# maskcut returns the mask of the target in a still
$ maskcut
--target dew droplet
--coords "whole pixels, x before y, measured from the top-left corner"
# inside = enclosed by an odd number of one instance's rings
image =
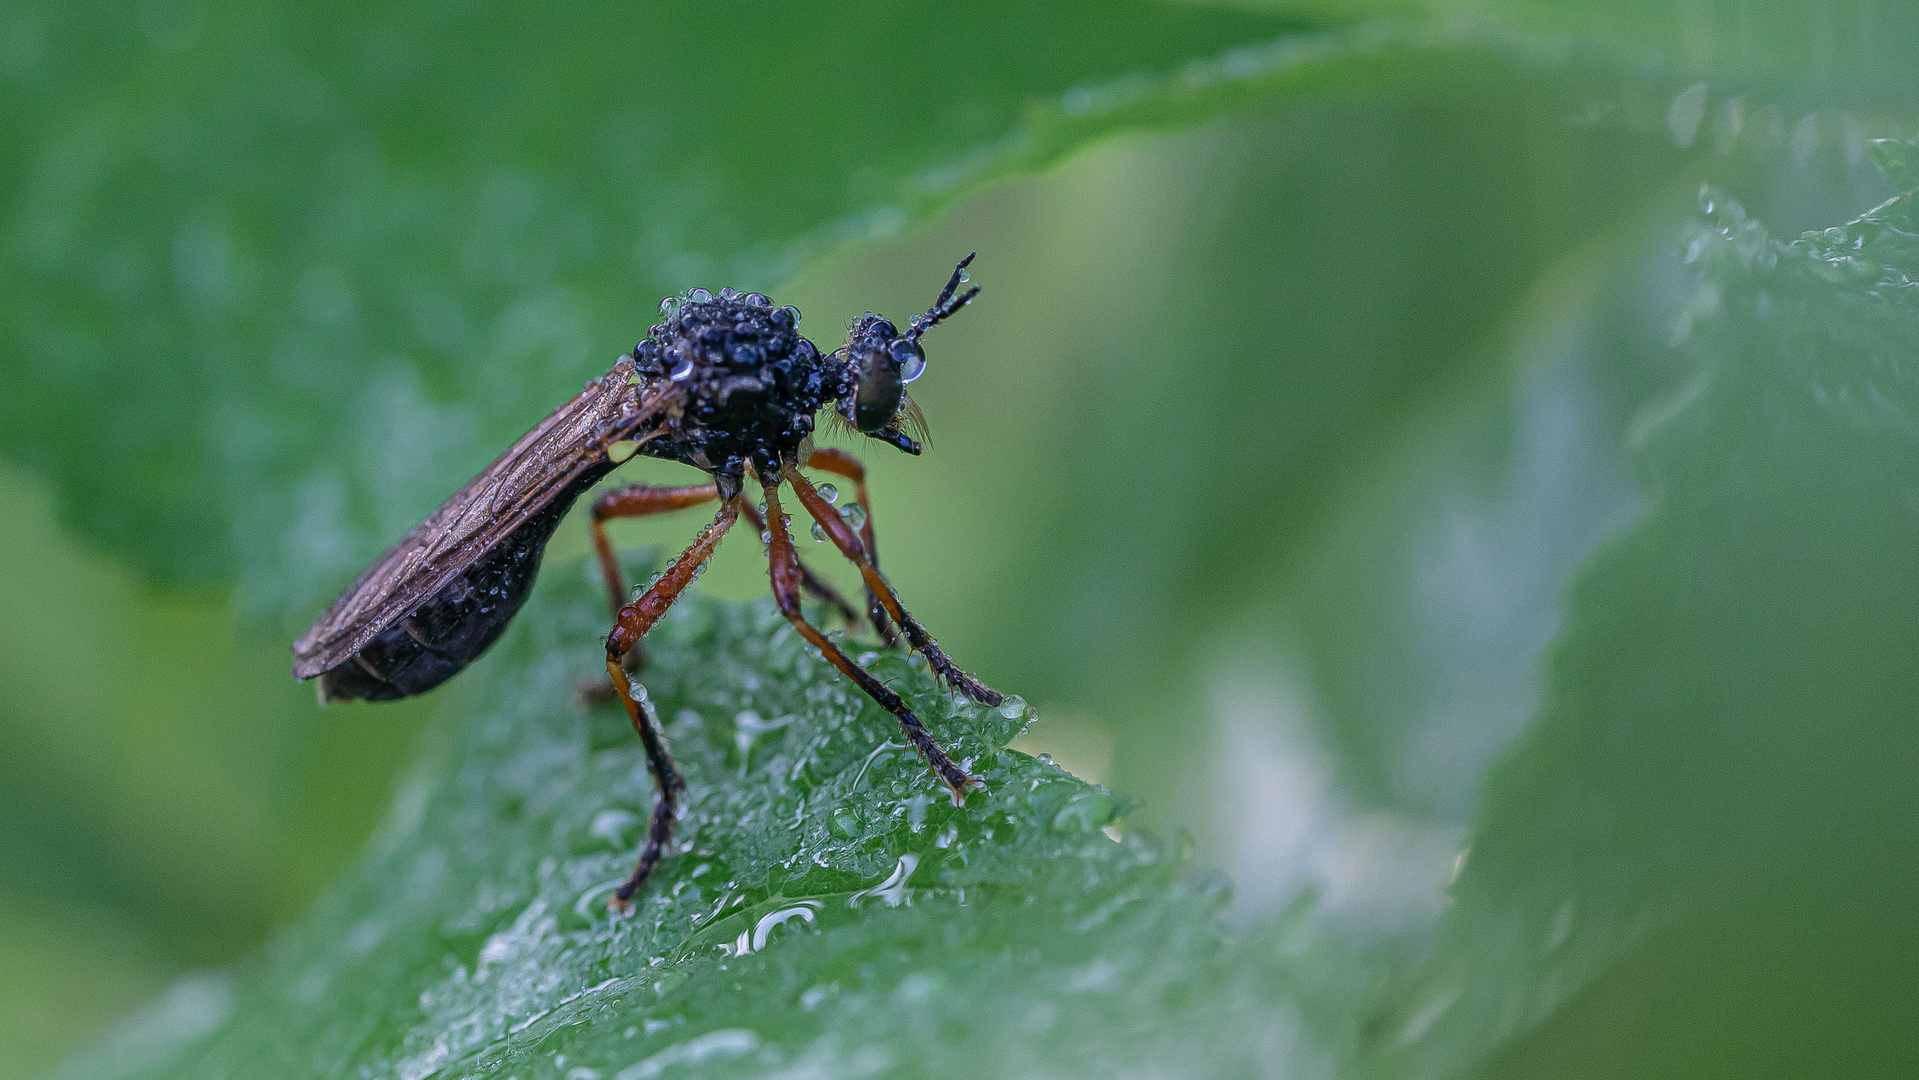
[[[926,359],[922,353],[916,352],[904,359],[901,365],[900,378],[903,385],[917,380],[924,372],[926,367]]]
[[[867,519],[866,510],[858,503],[853,501],[840,509],[839,513],[841,518],[852,528],[856,530],[862,528]]]
[[[688,295],[688,299],[693,302],[700,303],[710,302],[712,299],[712,294],[707,290],[703,288],[693,288]]]
[[[689,357],[682,357],[676,361],[669,373],[670,380],[676,382],[683,382],[691,377],[695,366],[693,360]]]
[[[958,279],[961,284],[965,284],[971,282],[970,269],[962,267],[959,271]]]
[[[835,485],[828,483],[823,483],[816,488],[818,493],[829,505],[836,503],[839,493]]]
[[[817,542],[824,542],[827,538],[827,534],[824,527],[817,521],[812,524],[810,531],[813,538]]]
[[[755,292],[750,292],[741,297],[742,302],[750,306],[761,308],[770,307],[770,298],[763,294]]]
[[[729,286],[722,288],[719,294],[720,299],[730,301],[737,299],[738,295],[736,291]]]
[[[1020,695],[1009,695],[1004,697],[998,711],[1004,717],[1010,719],[1017,719],[1024,715],[1028,705]]]
[[[677,296],[670,296],[660,300],[659,311],[662,316],[669,319],[678,313],[681,302]]]
[[[795,306],[787,305],[776,310],[780,313],[783,313],[792,323],[797,324],[801,321],[801,314],[799,309]]]
[[[760,537],[763,543],[770,543],[772,536],[770,529],[763,529],[760,534]]]

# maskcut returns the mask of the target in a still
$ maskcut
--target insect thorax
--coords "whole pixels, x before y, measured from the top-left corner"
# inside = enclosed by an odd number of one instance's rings
[[[812,431],[819,408],[846,393],[845,374],[797,331],[799,312],[793,307],[776,308],[761,294],[736,295],[729,288],[714,298],[697,289],[687,301],[662,305],[669,318],[652,328],[634,350],[636,373],[649,380],[662,380],[684,389],[679,412],[664,433],[644,446],[645,454],[684,462],[718,475],[738,477],[748,461],[763,475],[774,475],[783,459],[795,453]]]

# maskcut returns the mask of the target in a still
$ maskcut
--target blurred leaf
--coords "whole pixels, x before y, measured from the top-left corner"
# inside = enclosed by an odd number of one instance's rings
[[[179,964],[237,960],[268,928],[290,917],[359,845],[388,799],[387,766],[352,770],[328,769],[333,752],[392,757],[403,753],[418,731],[417,707],[319,717],[311,689],[293,684],[283,669],[284,646],[237,627],[227,596],[152,589],[98,552],[74,544],[55,526],[44,490],[0,469],[0,499],[9,509],[0,533],[0,585],[9,617],[0,621],[0,821],[0,895],[34,897],[51,911],[75,910],[86,923],[99,923],[98,907],[116,907]]]
[[[1866,0],[1697,0],[1680,4],[1662,0],[1280,0],[1212,0],[1218,7],[1317,18],[1433,19],[1443,24],[1487,22],[1517,31],[1643,51],[1645,61],[1660,64],[1684,84],[1703,79],[1736,87],[1732,95],[1713,97],[1714,115],[1693,111],[1706,104],[1705,88],[1673,103],[1675,127],[1686,142],[1717,124],[1737,125],[1755,118],[1734,95],[1759,91],[1764,101],[1806,109],[1847,108],[1909,116],[1919,107],[1919,73],[1909,61],[1919,43],[1919,8]]]
[[[25,1078],[44,1075],[84,1037],[95,1034],[161,988],[177,970],[165,957],[155,955],[152,941],[131,930],[116,912],[74,902],[53,905],[0,893],[0,969],[6,976],[0,983],[0,1076]]]
[[[15,10],[22,41],[13,69],[23,116],[4,251],[18,283],[0,302],[0,374],[15,392],[0,400],[0,448],[52,477],[68,519],[169,579],[240,579],[247,608],[297,619],[646,326],[654,297],[702,282],[766,288],[786,280],[803,257],[845,241],[887,235],[958,194],[1129,125],[1189,123],[1233,105],[1305,93],[1336,95],[1439,81],[1489,92],[1515,67],[1586,83],[1632,129],[1658,128],[1670,88],[1608,48],[1508,35],[1491,24],[1352,26],[1303,34],[1303,22],[1177,5],[917,8],[816,17],[773,6],[729,9],[726,33],[710,33],[708,8],[670,5],[641,17],[594,8],[523,11],[473,4],[407,10],[174,8],[154,0],[140,19],[92,9]],[[1552,96],[1562,119],[1593,104]]]
[[[54,478],[69,519],[168,578],[222,579],[241,569],[255,608],[314,601],[645,330],[659,296],[698,284],[768,287],[788,278],[800,256],[849,239],[886,234],[967,184],[1053,156],[1119,121],[1103,114],[1036,127],[1072,87],[1169,69],[1299,25],[1266,17],[1155,3],[800,9],[778,4],[527,7],[471,2],[415,7],[245,4],[215,8],[154,2],[8,8],[9,163],[1,173],[9,288],[0,306],[0,446]]]
[[[357,850],[390,801],[392,775],[416,739],[424,711],[418,704],[319,715],[313,693],[287,678],[284,642],[244,631],[223,592],[158,589],[56,526],[44,485],[28,483],[15,467],[0,465],[0,594],[6,601],[0,624],[0,972],[0,1077],[37,1077],[86,1036],[187,968],[240,960],[274,927],[292,919]]]
[[[1107,461],[1153,449],[1106,419],[1113,404],[1218,432],[1234,463],[1257,465],[1237,522],[1256,535],[1281,530],[1383,427],[1501,313],[1540,265],[1660,181],[1675,161],[1663,143],[1614,123],[1569,129],[1562,120],[1596,95],[1623,110],[1647,90],[1606,65],[1528,75],[1470,36],[1338,32],[1242,50],[1166,75],[1083,84],[1074,106],[1027,112],[1032,139],[998,144],[971,176],[1033,161],[1114,125],[1182,120],[1240,99],[1311,90],[1304,116],[1264,110],[1212,129],[1125,149],[1097,170],[1054,180],[1035,220],[961,219],[913,257],[866,258],[861,288],[821,303],[831,321],[875,302],[924,303],[918,272],[973,244],[990,247],[993,317],[953,324],[950,354],[968,377],[924,381],[945,451],[923,461],[881,463],[884,490],[893,565],[972,657],[1067,701],[1090,686],[1136,687],[1163,674],[1132,661],[1164,632],[1153,624],[1227,590],[1187,597],[1184,582],[1220,580],[1241,560],[1232,548],[1209,543],[1197,558],[1156,559],[1190,535],[1174,528],[1127,549],[1098,543],[1095,560],[1074,559],[1103,515],[1129,515],[1166,493],[1120,486]],[[153,696],[173,683],[114,682],[117,694],[96,705],[89,694],[11,695],[21,732],[54,735],[81,761],[95,725],[114,720],[113,738],[137,745],[140,732],[177,733],[184,750],[130,755],[127,771],[71,769],[12,788],[39,858],[14,860],[15,875],[56,895],[107,896],[186,962],[220,962],[300,901],[325,862],[357,843],[369,809],[384,798],[377,759],[408,736],[389,709],[359,710],[315,726],[305,695],[290,685],[277,720],[257,693],[240,694],[147,646],[147,663],[190,673],[193,693]],[[43,687],[85,683],[86,637],[112,628],[135,640],[159,639],[208,663],[204,642],[232,634],[210,594],[191,623],[112,613],[134,599],[62,605],[58,595],[93,573],[58,576],[23,555],[15,560],[31,596],[74,617],[19,623]],[[995,514],[1036,460],[1050,460],[1074,507],[1045,539],[1019,535],[990,594],[964,576],[937,572],[957,541],[947,500],[960,487]],[[280,565],[288,549],[252,543],[286,531],[272,517],[304,508],[285,491],[246,494],[266,466],[245,456],[223,477],[248,512],[244,550],[271,597],[326,586],[393,534],[355,525],[351,542]],[[350,488],[386,504],[395,531],[459,480],[472,461],[351,452],[332,444],[289,465],[352,477]],[[1116,374],[1146,365],[1182,335],[1237,385],[1242,400],[1272,403],[1264,425],[1218,414],[1215,383],[1156,381],[1159,395],[1113,397]],[[1058,585],[1092,596],[1143,568],[1152,601],[1104,629],[1115,647],[1085,656],[1065,646],[1099,624],[1082,605],[1066,605],[1067,628],[1053,619]],[[550,400],[553,381],[494,369],[446,387],[447,400],[470,400],[504,377],[497,427],[504,437]],[[432,403],[368,395],[333,408],[398,433]],[[267,639],[226,663],[269,689],[284,671]],[[125,485],[124,466],[96,475],[81,444],[75,474],[120,496],[160,498]],[[291,445],[321,427],[307,416],[277,419],[263,434]],[[20,401],[22,414],[72,443],[83,429]],[[1184,736],[1148,708],[1109,716],[1118,726],[1157,723],[1156,738]],[[1232,333],[1231,312],[1271,307],[1274,328]],[[481,432],[442,426],[476,462],[492,450]],[[1209,474],[1175,510],[1219,499],[1223,475]],[[1166,760],[1128,734],[1123,767]],[[1159,820],[1176,821],[1170,778],[1152,790]],[[266,845],[298,865],[261,882]],[[765,578],[748,545],[734,545],[756,594]],[[1011,419],[1015,437],[982,446],[981,426]],[[1059,493],[1028,482],[1011,493],[1029,507]],[[327,748],[369,751],[350,765],[312,760]],[[156,857],[147,834],[175,837],[183,857]],[[195,529],[218,507],[177,507]],[[1509,154],[1536,163],[1520,178],[1499,161]],[[1162,241],[1178,222],[1197,222],[1195,236]],[[1564,202],[1573,212],[1534,215],[1523,208]],[[1170,307],[1161,298],[1166,284],[1191,278]],[[1498,253],[1492,261],[1461,260],[1461,250]],[[207,469],[184,459],[155,469]],[[359,363],[347,350],[315,358]],[[242,379],[260,362],[235,358]],[[1089,205],[1085,184],[1106,185]]]
[[[1177,861],[1150,841],[1104,834],[1128,802],[1002,745],[1031,719],[1022,702],[991,710],[956,703],[897,653],[870,660],[987,785],[956,809],[886,715],[810,651],[770,605],[687,601],[654,633],[646,679],[690,786],[679,841],[630,917],[609,916],[604,903],[628,870],[653,795],[635,740],[618,707],[572,705],[578,681],[591,677],[602,610],[587,565],[554,571],[502,647],[480,664],[441,718],[446,750],[412,780],[371,853],[236,986],[187,984],[195,1009],[143,1044],[122,1037],[69,1067],[63,1076],[422,1076],[619,1077],[767,1075],[1059,1075],[1155,1071],[1230,1076],[1323,1052],[1291,1005],[1299,935],[1283,928],[1231,944],[1214,924],[1218,886],[1176,882]]]
[[[1451,1074],[1505,1040],[1552,1019],[1502,1060],[1510,1075],[1901,1076],[1919,1048],[1910,1024],[1919,972],[1911,913],[1919,894],[1912,852],[1919,841],[1919,727],[1911,708],[1919,689],[1919,505],[1910,494],[1919,471],[1919,300],[1914,195],[1903,194],[1850,224],[1783,244],[1723,193],[1710,193],[1688,254],[1702,274],[1680,315],[1702,369],[1647,425],[1640,456],[1657,493],[1649,517],[1611,545],[1577,583],[1539,722],[1491,782],[1441,954],[1402,1017],[1400,1055],[1417,1075]],[[1919,148],[1883,145],[1894,179],[1910,176]]]
[[[1408,578],[1374,560],[1397,558],[1405,507],[1433,508],[1433,487],[1375,485],[1386,460],[1447,463],[1422,478],[1471,496],[1528,451],[1480,435],[1512,394],[1511,324],[1548,275],[1597,277],[1624,259],[1614,249],[1642,242],[1647,217],[1696,189],[1699,173],[1739,174],[1767,153],[1762,143],[1725,158],[1676,151],[1668,140],[1619,120],[1641,89],[1598,70],[1535,71],[1482,61],[1470,72],[1429,72],[1410,86],[1249,110],[1196,131],[1120,141],[1021,190],[957,210],[926,236],[799,284],[808,303],[827,308],[907,292],[909,268],[959,238],[977,241],[995,258],[975,274],[988,290],[966,320],[942,329],[934,370],[915,386],[940,441],[925,459],[874,461],[890,568],[959,654],[1051,703],[1069,703],[1106,721],[1119,743],[1114,782],[1146,794],[1156,824],[1184,818],[1180,776],[1193,775],[1196,803],[1212,802],[1205,679],[1220,627],[1270,621],[1276,607],[1290,607],[1359,682],[1380,688],[1378,663],[1403,655],[1387,644],[1361,659],[1353,637],[1403,628],[1407,609],[1367,609],[1347,584],[1396,588]],[[1329,740],[1370,775],[1398,738],[1341,700]],[[1577,404],[1614,439],[1642,389]],[[1565,119],[1595,101],[1612,107],[1614,120],[1576,126]],[[1304,612],[1300,584],[1341,564]],[[1389,508],[1361,522],[1363,498]],[[1510,663],[1536,664],[1538,644]],[[1472,775],[1456,778],[1470,801]]]

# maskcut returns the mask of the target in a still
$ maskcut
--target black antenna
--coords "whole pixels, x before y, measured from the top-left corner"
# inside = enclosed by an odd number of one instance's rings
[[[959,262],[952,275],[933,306],[927,312],[912,319],[904,338],[910,342],[915,342],[926,332],[968,304],[981,291],[977,285],[955,297],[955,292],[964,279],[965,270],[976,256],[975,251]]]

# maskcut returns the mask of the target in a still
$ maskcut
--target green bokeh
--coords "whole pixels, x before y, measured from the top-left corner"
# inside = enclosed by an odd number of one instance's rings
[[[626,964],[653,946],[589,936],[514,969],[552,1003],[609,977],[643,980],[498,1050],[499,1075],[558,1075],[706,1051],[743,1074],[812,1061],[940,1073],[940,1048],[1011,1071],[1239,1070],[1250,1060],[1339,1075],[1895,1075],[1910,1056],[1911,742],[1907,481],[1910,319],[1903,203],[1824,239],[1777,248],[1713,197],[1722,233],[1693,226],[1702,181],[1728,189],[1780,237],[1855,217],[1919,174],[1899,153],[1873,168],[1863,135],[1912,127],[1914,24],[1886,4],[1283,3],[791,8],[281,8],[149,3],[0,7],[0,130],[8,144],[0,329],[0,903],[0,1075],[28,1075],[186,971],[226,968],[296,921],[268,959],[189,978],[80,1070],[91,1076],[228,1015],[213,1055],[246,1074],[266,1051],[385,1068],[507,1014],[407,1006],[547,896],[539,859],[620,861],[560,835],[645,785],[578,774],[539,811],[473,829],[465,876],[363,956],[354,933],[391,906],[395,859],[447,835],[452,818],[390,818],[394,779],[437,714],[413,792],[462,759],[509,788],[540,747],[479,742],[484,715],[521,716],[522,737],[626,761],[561,712],[497,698],[592,656],[590,626],[521,643],[426,702],[322,711],[285,676],[285,643],[342,580],[643,329],[656,296],[695,285],[770,288],[823,344],[854,314],[922,308],[954,257],[977,248],[981,301],[929,340],[927,457],[867,448],[888,575],[961,661],[1040,707],[1020,746],[1139,798],[1128,823],[1171,838],[1126,887],[1154,898],[1125,930],[1033,945],[1035,981],[995,1000],[970,983],[1018,984],[992,956],[1085,914],[1072,874],[1105,866],[1107,840],[1065,859],[1032,920],[930,889],[919,906],[785,938],[792,964],[755,967],[759,995],[694,964],[678,1029],[623,1034],[665,996]],[[1128,956],[1149,979],[1028,1031],[1035,1003]],[[274,1004],[305,962],[352,975],[363,1013]],[[761,595],[765,565],[739,537],[701,584],[722,598]],[[442,937],[486,882],[512,880],[485,929]],[[390,837],[302,920],[301,913],[383,817]],[[712,796],[753,812],[755,784],[700,757]],[[622,528],[624,540],[679,544],[692,518]],[[570,574],[587,541],[577,520],[554,543],[555,572]],[[809,972],[842,989],[821,1015],[798,1004]],[[844,799],[856,818],[904,807],[904,792]],[[1062,854],[1001,839],[1009,867]],[[945,1027],[911,1006],[915,993],[952,1002]],[[1230,894],[1189,880],[1210,865],[1232,874]],[[685,477],[644,462],[628,478]]]

